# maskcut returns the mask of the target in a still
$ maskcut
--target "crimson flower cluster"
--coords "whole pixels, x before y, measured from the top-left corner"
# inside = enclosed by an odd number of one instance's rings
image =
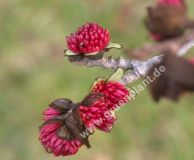
[[[71,50],[75,55],[79,54],[83,54],[86,55],[95,54],[103,51],[110,41],[110,34],[108,30],[103,28],[103,27],[95,23],[88,23],[79,28],[78,29],[75,33],[71,33],[70,36],[68,36],[66,37],[67,41],[67,45],[70,51]]]
[[[88,137],[84,138],[80,136],[83,132],[92,127],[93,132],[97,129],[106,132],[110,132],[116,120],[114,106],[119,106],[119,101],[125,99],[126,104],[127,102],[125,97],[129,96],[129,92],[127,88],[119,82],[113,81],[108,81],[102,79],[96,83],[92,87],[89,94],[86,96],[82,102],[74,104],[71,100],[61,99],[56,100],[49,105],[47,110],[43,113],[43,117],[44,123],[40,129],[40,134],[39,138],[46,151],[52,153],[56,156],[63,156],[72,155],[78,152],[79,149],[84,143],[89,149],[90,145],[88,139]]]
[[[119,82],[113,81],[108,82],[108,81],[101,79],[100,80],[100,81],[95,84],[91,89],[91,93],[100,93],[103,95],[102,98],[97,101],[92,105],[89,107],[80,106],[80,113],[83,121],[86,125],[88,127],[95,125],[95,127],[103,131],[108,132],[111,130],[116,119],[114,108],[120,106],[119,101],[124,99],[126,104],[127,102],[129,94],[129,93],[128,89]],[[100,123],[100,125],[99,125],[94,122]]]
[[[108,106],[108,109],[112,109],[115,105],[119,105],[119,100],[124,100],[125,98],[125,97],[129,96],[129,92],[126,88],[126,87],[121,84],[121,83],[116,81],[112,81],[108,82],[102,79],[100,80],[99,81],[99,82],[94,85],[91,89],[92,92],[99,92],[104,94],[105,95]]]

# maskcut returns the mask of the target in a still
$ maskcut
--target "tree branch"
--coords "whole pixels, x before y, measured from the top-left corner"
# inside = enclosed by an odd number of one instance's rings
[[[124,84],[128,84],[133,82],[142,77],[146,76],[147,73],[152,66],[152,65],[160,62],[162,57],[163,56],[155,56],[145,61],[133,60],[126,59],[121,57],[117,58],[109,57],[108,58],[104,57],[102,59],[98,60],[91,60],[87,58],[87,57],[79,61],[73,61],[72,57],[70,62],[71,62],[75,64],[84,65],[89,67],[98,66],[106,68],[113,68],[111,69],[121,68],[125,70],[126,70],[124,77],[123,75],[123,79],[121,82]]]
[[[70,62],[75,64],[84,65],[88,67],[99,66],[99,67],[110,68],[114,69],[121,68],[125,71],[125,73],[121,82],[126,85],[134,82],[140,78],[146,76],[150,68],[155,64],[160,62],[162,58],[161,54],[160,56],[155,56],[144,61],[138,60],[133,60],[127,59],[120,57],[116,58],[110,57],[103,57],[102,59],[96,60],[92,60],[87,57],[84,57],[84,58],[80,60],[74,59],[72,57],[68,59]],[[147,55],[159,53],[164,53],[167,51],[171,51],[169,52],[179,55],[177,56],[181,56],[185,54],[193,47],[194,47],[194,30],[189,34],[185,34],[184,36],[175,38],[170,40],[168,40],[155,44],[149,45],[145,45],[144,47],[131,50],[132,49],[128,49],[127,53],[128,55],[132,55],[136,57],[141,57]]]
[[[80,65],[84,65],[88,67],[98,66],[100,67],[116,69],[117,68],[129,69],[133,69],[133,62],[128,59],[125,59],[121,57],[115,58],[113,58],[112,56],[107,58],[105,57],[101,58],[103,59],[97,60],[92,60],[86,57],[81,60],[77,61],[76,59],[75,62],[72,58],[68,60],[72,63]]]
[[[194,46],[194,29],[191,30],[191,31],[180,37],[174,38],[169,40],[163,41],[159,43],[149,44],[144,45],[143,47],[137,48],[131,49],[133,48],[128,48],[123,51],[127,54],[127,56],[138,59],[142,59],[145,57],[156,54],[166,52],[164,51],[169,51],[172,53],[180,55],[184,55],[190,48]]]
[[[145,61],[138,61],[138,63],[136,67],[135,66],[134,70],[130,70],[126,71],[124,76],[123,77],[122,83],[126,85],[134,82],[140,78],[145,77],[150,69],[153,65],[159,63],[162,59],[163,56],[157,56],[153,57]]]

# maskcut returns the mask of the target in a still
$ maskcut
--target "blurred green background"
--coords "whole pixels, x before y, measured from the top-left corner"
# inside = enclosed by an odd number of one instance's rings
[[[89,21],[96,22],[102,25],[110,30],[112,37],[112,41],[116,41],[127,47],[136,47],[141,45],[149,39],[142,22],[145,14],[145,7],[154,2],[153,0],[71,0],[32,0],[0,0],[0,160],[51,160],[55,159],[60,160],[64,159],[71,160],[139,160],[194,160],[194,104],[193,95],[187,95],[177,104],[164,100],[159,104],[154,103],[151,98],[147,89],[142,92],[135,100],[127,104],[123,109],[118,112],[118,122],[110,134],[108,134],[97,131],[94,136],[89,137],[93,147],[89,151],[83,146],[80,150],[77,155],[70,157],[62,157],[56,158],[51,154],[46,153],[38,140],[38,128],[42,122],[42,112],[52,100],[61,97],[67,97],[79,102],[86,95],[91,84],[95,78],[109,75],[112,70],[99,68],[89,68],[72,65],[63,57],[63,51],[66,45],[65,36],[75,31],[77,27]],[[194,14],[194,0],[188,0],[189,14]],[[115,50],[111,52],[116,56],[122,56],[122,51]],[[138,81],[136,85],[142,81]]]

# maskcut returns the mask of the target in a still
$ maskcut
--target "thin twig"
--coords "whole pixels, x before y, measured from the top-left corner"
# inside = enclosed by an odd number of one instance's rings
[[[87,57],[79,61],[75,61],[75,62],[71,60],[72,63],[75,63],[80,65],[84,65],[90,67],[98,66],[106,68],[113,68],[111,69],[121,68],[125,70],[126,70],[125,74],[123,77],[122,83],[127,84],[131,83],[142,77],[144,77],[152,66],[152,65],[160,62],[162,57],[163,56],[155,56],[145,61],[133,60],[126,59],[121,57],[117,58],[109,57],[108,58],[104,57],[102,59],[98,60],[91,60],[87,58]]]
[[[140,78],[145,77],[150,69],[153,65],[159,63],[162,59],[163,56],[157,56],[153,57],[145,61],[139,61],[139,63],[135,68],[135,69],[131,71],[129,69],[126,73],[125,71],[125,75],[123,77],[123,84],[125,84],[126,85],[134,82]]]
[[[76,64],[80,65],[84,65],[88,67],[98,66],[100,67],[116,69],[116,68],[131,69],[133,68],[133,64],[131,60],[122,58],[123,57],[113,58],[112,56],[110,57],[103,57],[102,59],[98,60],[93,60],[89,59],[86,57],[81,60],[77,61],[73,61],[72,58],[70,62]]]

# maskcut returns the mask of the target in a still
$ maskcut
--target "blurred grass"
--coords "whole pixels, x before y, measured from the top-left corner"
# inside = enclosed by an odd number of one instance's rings
[[[71,33],[79,26],[89,21],[94,21],[110,29],[113,41],[119,42],[126,46],[131,47],[139,46],[149,39],[142,23],[145,12],[145,7],[154,2],[150,0],[108,0],[104,1],[100,0],[78,0],[74,1],[62,0],[36,0],[32,1],[20,0],[8,1],[4,0],[0,0],[0,110],[0,159],[5,160],[50,160],[55,158],[51,155],[45,152],[38,140],[38,126],[42,123],[41,118],[41,113],[53,99],[61,97],[67,97],[77,101],[81,100],[87,93],[92,82],[95,78],[109,75],[112,70],[105,70],[101,68],[90,68],[74,66],[64,59],[63,52],[65,45],[65,36]],[[152,100],[147,90],[144,90],[135,100],[127,104],[123,109],[118,112],[118,121],[112,132],[109,134],[102,133],[97,131],[91,138],[92,149],[88,150],[83,146],[76,156],[66,158],[56,158],[58,160],[62,159],[89,160],[89,159],[100,160],[194,160],[194,129],[193,125],[194,121],[193,95],[189,95],[182,98],[179,104],[175,104],[168,101],[164,100],[159,104],[155,104]],[[188,0],[191,17],[194,13],[194,1]],[[123,53],[114,50],[113,54],[118,56]]]

